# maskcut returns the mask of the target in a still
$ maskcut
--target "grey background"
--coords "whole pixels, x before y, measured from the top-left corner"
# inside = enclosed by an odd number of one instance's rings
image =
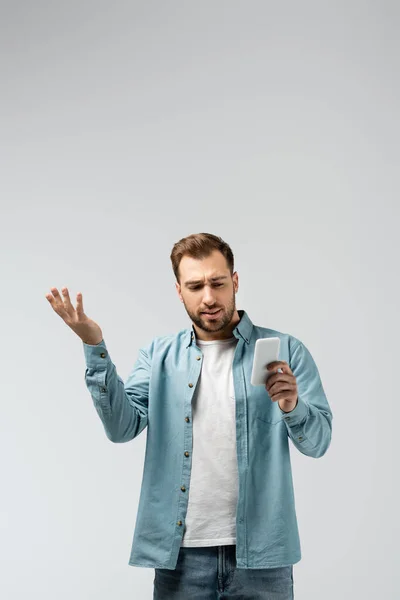
[[[232,247],[239,276],[238,308],[246,309],[254,323],[293,334],[306,344],[316,361],[334,416],[332,445],[318,461],[291,450],[303,558],[294,568],[296,600],[397,599],[398,534],[398,457],[399,387],[397,369],[399,287],[398,283],[399,167],[399,8],[396,2],[103,2],[42,2],[1,2],[0,62],[1,74],[1,261],[2,306],[0,592],[3,599],[77,600],[151,598],[154,570],[128,566],[142,473],[146,432],[129,444],[113,445],[106,437],[84,382],[85,366],[82,343],[54,312],[44,295],[53,287],[68,286],[74,305],[81,290],[86,313],[100,324],[112,359],[123,380],[131,370],[139,348],[156,336],[175,332],[191,324],[175,290],[169,255],[175,241],[191,233],[206,231],[222,236]]]

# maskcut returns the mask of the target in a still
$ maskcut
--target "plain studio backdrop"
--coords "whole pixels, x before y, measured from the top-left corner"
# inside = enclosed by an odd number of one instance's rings
[[[1,561],[0,594],[4,600],[144,600],[152,598],[154,570],[128,566],[141,482],[147,430],[126,445],[109,442],[84,381],[85,365],[82,341],[67,327],[44,296],[53,287],[68,286],[73,304],[81,290],[86,314],[99,323],[117,372],[125,381],[141,347],[157,337],[192,325],[177,295],[169,256],[174,242],[192,233],[209,232],[222,236],[232,247],[239,276],[238,308],[245,309],[254,323],[292,334],[305,343],[315,358],[333,414],[333,443],[321,459],[309,458],[290,446],[303,558],[294,568],[295,600],[396,600],[399,561],[398,470],[399,384],[397,350],[399,339],[399,196],[400,16],[398,3],[385,1],[298,2],[206,1],[199,2],[1,1],[1,113],[1,383]]]

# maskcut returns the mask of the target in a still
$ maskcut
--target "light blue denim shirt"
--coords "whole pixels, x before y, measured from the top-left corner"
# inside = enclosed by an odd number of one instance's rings
[[[240,320],[232,334],[238,339],[232,366],[236,407],[236,447],[239,483],[236,513],[236,568],[254,569],[287,566],[302,560],[295,504],[289,446],[289,440],[304,455],[316,458],[323,457],[331,442],[332,415],[315,362],[306,346],[298,339],[286,333],[254,325],[244,310],[238,310]],[[129,565],[141,567],[175,569],[182,541],[190,489],[193,434],[191,401],[201,374],[203,357],[192,326],[175,334],[157,337],[146,346],[139,349],[138,357],[125,383],[118,374],[103,339],[98,345],[83,344],[86,363],[85,380],[108,439],[116,443],[130,442],[147,427],[146,451],[141,489]],[[264,386],[253,386],[250,381],[256,339],[273,336],[281,338],[279,359],[288,363],[297,380],[298,404],[290,413],[284,413],[276,402],[272,402]]]

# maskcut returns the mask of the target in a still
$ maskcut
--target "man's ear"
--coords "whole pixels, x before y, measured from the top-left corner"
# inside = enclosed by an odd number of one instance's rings
[[[175,286],[179,297],[182,303],[183,301],[183,299],[181,295],[181,288],[180,284],[177,283],[179,282],[175,282]]]
[[[238,275],[236,271],[235,272],[233,275],[233,277],[235,293],[237,293],[239,286]]]

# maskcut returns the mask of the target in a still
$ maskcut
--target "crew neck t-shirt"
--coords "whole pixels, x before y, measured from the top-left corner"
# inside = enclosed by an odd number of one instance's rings
[[[192,464],[185,528],[181,546],[205,546],[236,544],[236,509],[238,497],[238,473],[236,449],[236,421],[235,398],[232,370],[232,363],[237,342],[237,338],[233,336],[229,339],[208,341],[196,339],[196,344],[202,350],[203,358],[200,378],[192,399],[192,429],[193,433]]]

